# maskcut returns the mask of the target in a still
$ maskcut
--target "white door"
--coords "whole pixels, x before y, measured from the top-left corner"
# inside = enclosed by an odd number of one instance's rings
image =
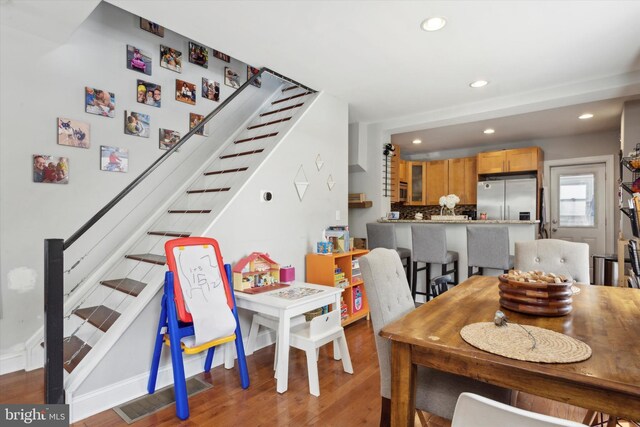
[[[590,260],[593,254],[605,254],[606,226],[605,192],[606,185],[605,163],[596,163],[574,166],[556,166],[550,168],[550,229],[550,238],[589,243]],[[592,264],[590,262],[590,273],[593,278]]]

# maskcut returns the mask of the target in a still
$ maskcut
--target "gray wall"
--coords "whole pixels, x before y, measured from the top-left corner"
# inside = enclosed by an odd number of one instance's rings
[[[432,153],[415,154],[406,158],[413,160],[435,160],[471,156],[481,152],[522,147],[537,146],[542,148],[545,160],[561,160],[565,159],[613,154],[617,156],[619,148],[619,130],[601,132],[579,135],[542,139],[534,139],[522,141],[509,142],[481,148],[470,148],[451,150]]]

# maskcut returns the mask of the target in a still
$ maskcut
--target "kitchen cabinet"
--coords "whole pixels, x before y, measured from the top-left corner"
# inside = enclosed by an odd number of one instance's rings
[[[406,170],[408,186],[407,205],[426,205],[426,162],[422,162],[406,161]]]
[[[464,159],[465,161],[465,199],[464,204],[477,204],[477,184],[478,180],[477,165],[477,161],[476,157],[468,157]]]
[[[391,203],[402,202],[406,202],[406,185],[401,185],[402,182],[407,183],[406,170],[405,170],[407,161],[400,159],[400,147],[396,145],[394,155],[391,159],[390,164],[391,199]]]
[[[465,204],[466,202],[465,178],[466,174],[465,167],[465,158],[448,159],[448,194],[456,194],[460,199],[460,204]]]
[[[496,151],[492,152],[488,152],[478,153],[477,158],[477,166],[478,174],[490,174],[501,173],[505,172],[505,162],[506,156],[505,151]]]
[[[441,160],[435,161],[426,162],[426,205],[438,205],[441,196],[449,194],[449,160]]]
[[[407,182],[406,165],[407,162],[401,159],[399,161],[399,168],[398,173],[399,181],[402,182]]]
[[[538,168],[538,163],[540,156],[540,147],[529,147],[527,148],[506,150],[506,167],[508,172],[521,172],[536,171]]]
[[[479,153],[477,156],[477,171],[479,175],[490,174],[521,172],[536,172],[539,168],[539,164],[542,160],[542,155],[540,147],[529,147],[525,148]]]
[[[477,199],[477,178],[476,157],[466,157],[468,158],[448,159],[448,194],[455,194],[459,196],[460,200],[460,204],[475,204]]]

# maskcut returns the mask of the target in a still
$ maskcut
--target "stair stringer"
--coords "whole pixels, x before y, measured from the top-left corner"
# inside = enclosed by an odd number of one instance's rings
[[[90,375],[102,362],[112,348],[154,298],[162,288],[164,276],[164,271],[158,269],[143,291],[128,307],[92,349],[89,356],[82,360],[78,366],[68,377],[65,383],[65,390],[71,400],[75,396],[84,396],[77,392]],[[243,184],[239,185],[226,204],[230,203],[235,200],[255,174],[259,172],[263,164],[269,159],[271,154],[290,133],[308,110],[313,104],[318,95],[314,94],[315,98],[308,100],[294,116],[287,128],[283,130],[259,164],[251,169],[251,173],[247,176]],[[204,170],[211,165],[213,159],[229,145],[225,143],[203,166],[181,189],[182,190],[189,187],[195,179],[198,179]],[[201,232],[196,234],[204,235],[227,209],[223,208],[216,213],[212,213],[207,226],[203,227]],[[154,221],[148,220],[141,229],[141,233],[145,232]],[[122,252],[126,253],[131,245],[127,244]],[[233,143],[236,133],[229,139],[229,143]],[[137,396],[127,396],[125,401]],[[246,123],[241,127],[240,132],[244,130]],[[134,236],[127,243],[134,241]],[[73,405],[73,400],[68,401]],[[252,116],[248,121],[256,117]]]
[[[132,234],[107,258],[94,269],[65,301],[63,311],[66,317],[81,302],[83,298],[97,286],[100,286],[100,279],[112,268],[115,263],[120,261],[124,256],[146,232],[150,227],[164,215],[170,206],[176,202],[196,180],[200,178],[207,169],[224,150],[233,144],[233,142],[260,113],[267,106],[279,95],[284,84],[275,89],[265,100],[254,108],[245,121],[220,144],[184,182],[172,196],[167,198],[163,204]],[[44,341],[44,324],[25,342],[25,367],[27,371],[44,367],[45,354],[40,344]],[[123,313],[110,330],[115,329],[121,329],[118,324],[134,320],[137,314],[130,318]],[[146,288],[138,297],[147,303],[160,288],[163,283],[159,283],[151,295],[146,295]],[[74,376],[69,375],[65,381],[65,387],[73,382]],[[100,345],[92,348],[92,352],[96,351],[104,346]],[[74,372],[83,367],[82,362]],[[147,287],[154,288],[150,282]]]

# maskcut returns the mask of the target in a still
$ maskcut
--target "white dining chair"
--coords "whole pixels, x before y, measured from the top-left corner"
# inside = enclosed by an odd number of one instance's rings
[[[511,427],[515,426],[522,427],[586,427],[586,425],[576,422],[528,411],[511,406],[471,393],[465,393],[460,395],[457,401],[454,412],[451,427]]]
[[[337,360],[342,360],[343,370],[349,374],[353,374],[353,370],[344,330],[340,322],[340,309],[334,309],[333,311],[314,318],[309,322],[291,328],[290,341],[290,346],[305,351],[307,360],[309,386],[310,394],[316,396],[320,395],[318,371],[317,365],[318,355],[318,349],[329,342],[334,342],[334,347],[339,347],[339,352],[334,352],[334,358]]]

